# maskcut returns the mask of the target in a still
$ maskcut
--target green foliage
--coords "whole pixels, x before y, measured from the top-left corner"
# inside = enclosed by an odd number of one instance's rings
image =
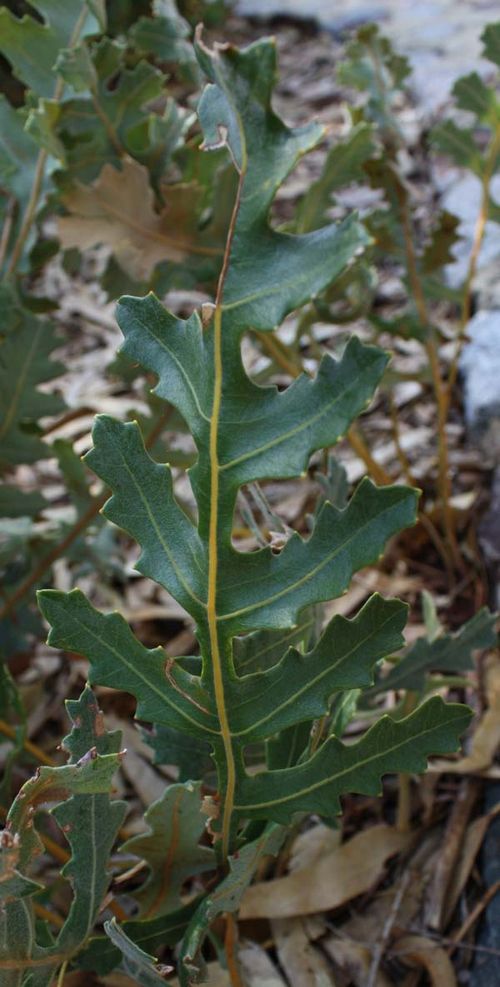
[[[484,608],[479,611],[453,635],[445,634],[439,630],[438,635],[427,638],[420,638],[406,651],[398,662],[377,684],[374,691],[387,690],[409,690],[422,692],[427,684],[429,672],[456,673],[473,668],[472,655],[475,650],[494,647],[496,640],[495,628],[496,617]]]
[[[336,445],[387,377],[388,354],[351,336],[338,359],[325,354],[313,378],[302,374],[284,391],[251,379],[242,363],[241,342],[250,331],[270,335],[291,312],[303,308],[298,334],[319,317],[342,321],[367,311],[375,329],[427,341],[439,332],[415,301],[415,273],[427,300],[446,295],[437,275],[450,260],[456,237],[456,219],[443,211],[409,257],[412,196],[399,162],[405,139],[398,124],[394,94],[403,92],[409,65],[374,28],[363,28],[349,50],[340,78],[362,94],[349,134],[334,146],[286,230],[268,219],[276,194],[301,157],[323,140],[322,127],[287,128],[271,108],[277,58],[272,42],[261,41],[244,50],[196,43],[196,60],[186,24],[172,2],[110,4],[108,28],[100,3],[62,5],[42,0],[33,5],[45,22],[0,11],[1,49],[27,91],[19,110],[0,100],[0,174],[6,277],[0,363],[3,378],[0,465],[15,481],[15,467],[55,453],[77,525],[93,507],[85,468],[89,466],[112,491],[102,515],[140,544],[137,570],[170,592],[196,624],[197,654],[169,660],[163,647],[146,648],[119,613],[101,614],[79,590],[40,593],[52,645],[88,657],[90,682],[131,692],[157,764],[176,765],[180,777],[145,812],[145,831],[127,840],[120,850],[142,864],[125,899],[125,917],[100,916],[112,878],[110,859],[124,815],[124,804],[110,799],[111,778],[119,760],[119,736],[107,733],[90,687],[67,707],[74,727],[64,742],[69,764],[43,768],[19,793],[10,811],[0,853],[5,987],[49,987],[63,963],[103,975],[117,969],[145,986],[166,982],[154,954],[177,946],[179,979],[185,987],[202,974],[204,942],[219,914],[235,911],[263,856],[278,855],[290,823],[311,812],[333,821],[345,793],[377,794],[387,772],[421,772],[431,754],[455,751],[471,715],[467,708],[433,696],[404,718],[382,716],[354,743],[341,740],[357,706],[384,690],[436,691],[432,672],[451,674],[471,668],[471,651],[493,643],[493,618],[483,610],[452,637],[435,628],[382,677],[377,666],[402,648],[406,605],[374,594],[352,620],[337,615],[322,628],[321,604],[345,593],[354,573],[378,560],[388,539],[416,520],[417,491],[363,480],[349,499],[345,476],[332,459],[308,536],[283,528],[283,543],[241,553],[232,543],[237,497],[249,483],[301,476],[317,453]],[[169,463],[187,466],[197,512],[180,503],[164,449],[144,440],[142,424],[98,416],[84,467],[68,443],[48,444],[39,421],[63,411],[61,400],[38,387],[56,379],[62,368],[51,358],[59,338],[14,280],[34,268],[43,252],[38,227],[48,207],[59,214],[58,234],[65,249],[104,244],[112,254],[103,282],[111,297],[126,289],[117,311],[124,338],[120,370],[128,379],[138,372],[157,377],[151,407],[173,409],[175,427],[189,431],[197,451]],[[498,103],[492,90],[475,73],[455,84],[457,106],[475,116],[470,130],[449,121],[436,133],[434,145],[479,174],[484,185],[497,166]],[[69,858],[63,870],[73,897],[62,927],[53,940],[35,924],[35,858],[41,849],[37,810],[46,806],[68,840]],[[0,553],[8,595],[16,591],[41,555],[36,518],[46,501],[9,483],[0,494],[7,520],[2,523]],[[407,310],[386,321],[370,308],[381,256],[404,268],[410,298]],[[383,203],[361,220],[355,214],[333,224],[329,214],[351,182],[369,182]],[[167,311],[150,288],[163,294],[172,284],[205,288],[214,301],[185,320]],[[9,657],[40,631],[22,593],[12,621],[3,623],[2,654]],[[11,784],[11,764],[25,740],[25,718],[13,681],[3,670],[4,715],[18,723],[4,790]],[[197,110],[204,148],[191,110],[171,96],[171,73],[191,92],[203,72],[208,81]],[[222,15],[224,4],[185,2],[181,12],[189,19]],[[485,55],[498,64],[498,25],[484,31]],[[95,550],[74,539],[71,560],[93,566]],[[68,532],[58,525],[43,534],[48,548]],[[476,135],[488,133],[486,160]]]
[[[0,968],[12,969],[10,984],[31,983],[29,970],[32,965],[37,968],[37,984],[48,986],[61,963],[61,956],[70,958],[85,943],[93,928],[110,882],[109,856],[125,811],[124,803],[110,801],[109,794],[113,775],[119,763],[120,735],[106,733],[93,693],[87,688],[78,701],[68,702],[68,711],[73,723],[72,730],[64,742],[71,759],[62,767],[40,767],[35,776],[25,783],[10,808],[5,829],[0,836],[1,862],[4,878],[1,884],[2,892]],[[70,856],[63,872],[71,883],[73,898],[70,911],[55,940],[49,946],[38,939],[32,898],[40,887],[25,875],[32,867],[33,859],[44,849],[37,831],[38,819],[36,810],[52,804],[51,813],[64,830],[70,849]],[[11,966],[17,960],[17,970]]]
[[[37,433],[39,419],[60,413],[64,408],[63,400],[56,394],[49,394],[38,389],[39,385],[53,379],[64,369],[50,357],[58,344],[53,327],[48,320],[34,316],[19,304],[14,294],[7,290],[2,293],[7,306],[6,319],[2,326],[3,339],[0,343],[0,373],[3,384],[0,397],[0,470],[5,471],[8,467],[22,463],[30,463],[50,454],[49,446],[42,441]]]
[[[172,785],[166,789],[161,799],[151,805],[145,814],[145,821],[150,830],[146,834],[133,837],[125,843],[122,849],[145,861],[149,870],[149,876],[134,896],[139,904],[141,917],[146,918],[172,912],[180,905],[181,890],[186,880],[194,875],[215,869],[216,863],[213,851],[207,847],[198,845],[204,831],[204,819],[200,812],[201,800],[201,786],[188,783],[184,785]]]
[[[68,594],[47,590],[40,594],[40,605],[51,626],[50,643],[88,656],[91,682],[124,688],[136,697],[138,718],[210,745],[217,771],[217,791],[205,808],[219,861],[232,857],[230,874],[196,908],[181,949],[180,975],[185,985],[198,966],[200,950],[212,920],[221,912],[235,909],[262,853],[276,852],[286,825],[297,813],[316,812],[331,818],[339,811],[339,796],[347,792],[378,793],[382,776],[390,770],[423,771],[429,754],[454,750],[470,716],[468,709],[433,698],[402,721],[384,717],[355,744],[346,745],[333,733],[315,749],[310,737],[311,721],[330,714],[332,698],[370,686],[377,661],[401,645],[406,609],[401,603],[373,596],[355,619],[334,618],[305,654],[291,646],[297,625],[308,608],[345,592],[353,572],[377,560],[389,536],[414,521],[417,493],[409,488],[362,482],[344,508],[323,502],[307,540],[293,532],[280,551],[237,552],[232,544],[233,515],[239,487],[257,480],[294,477],[305,471],[312,453],[334,444],[369,400],[386,366],[387,354],[352,337],[340,360],[325,355],[314,380],[301,375],[285,392],[252,383],[241,362],[241,339],[251,327],[269,333],[288,313],[334,282],[368,240],[356,217],[301,235],[285,234],[270,227],[268,215],[275,193],[301,155],[321,139],[320,127],[288,129],[270,108],[276,53],[271,42],[259,42],[246,49],[196,47],[200,63],[210,81],[198,107],[208,150],[226,140],[239,181],[214,303],[203,325],[197,314],[184,321],[167,312],[155,297],[121,299],[118,316],[125,338],[124,353],[158,375],[155,393],[173,404],[185,419],[197,447],[197,459],[189,474],[198,509],[194,521],[176,500],[170,468],[149,458],[137,423],[124,424],[102,416],[97,419],[88,462],[113,491],[104,515],[130,533],[143,549],[136,568],[166,588],[195,620],[201,661],[167,660],[163,648],[145,649],[119,614],[101,615],[77,589]],[[158,917],[177,909],[185,877],[215,867],[212,851],[201,845],[200,786],[187,783],[172,786],[146,813],[148,831],[126,845],[148,865],[148,876],[135,894],[143,916]],[[239,676],[232,651],[235,639],[272,630],[282,634],[272,666]],[[153,961],[124,931],[108,923],[106,931],[123,955],[123,967],[145,983],[156,982]],[[304,726],[296,762],[282,767],[275,752],[277,738]],[[266,761],[257,773],[248,770],[249,747],[260,744]],[[251,819],[261,821],[262,835],[249,843],[246,826]]]
[[[458,79],[453,88],[453,95],[458,109],[470,113],[474,118],[472,127],[466,127],[452,119],[444,122],[434,129],[432,136],[433,143],[438,150],[451,158],[455,163],[472,171],[483,181],[497,171],[500,163],[500,154],[498,146],[498,133],[500,126],[500,101],[496,94],[494,85],[487,85],[475,71]],[[487,27],[482,35],[484,57],[500,68],[499,46],[500,24],[492,24]]]
[[[55,0],[35,0],[30,6],[41,16],[39,21],[27,13],[21,18],[16,17],[7,7],[0,7],[0,50],[11,65],[16,76],[40,97],[51,97],[54,92],[54,76],[53,71],[60,49],[72,43],[75,35],[82,36],[99,32],[104,26],[104,7],[100,0],[93,0],[84,4],[75,3],[63,4]]]

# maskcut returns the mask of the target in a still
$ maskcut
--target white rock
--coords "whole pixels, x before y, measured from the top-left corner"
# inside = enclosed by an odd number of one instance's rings
[[[470,341],[464,347],[460,363],[460,368],[463,375],[465,415],[471,438],[478,441],[488,458],[493,462],[500,463],[500,308],[489,311],[478,311],[468,324],[467,335]]]

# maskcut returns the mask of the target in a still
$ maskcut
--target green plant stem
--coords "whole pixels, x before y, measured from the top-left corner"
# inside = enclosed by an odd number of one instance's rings
[[[208,551],[208,583],[206,611],[212,663],[215,701],[224,751],[227,775],[221,829],[221,860],[226,861],[230,851],[231,829],[236,783],[236,765],[226,703],[224,680],[223,655],[219,641],[217,604],[218,568],[218,536],[220,491],[219,487],[220,475],[218,452],[218,435],[222,397],[223,370],[222,359],[222,311],[224,287],[241,197],[245,173],[243,167],[239,175],[237,192],[235,197],[216,294],[214,316],[214,394],[210,422],[210,505]]]
[[[401,437],[399,425],[398,411],[392,392],[389,397],[390,411],[393,439],[397,455],[399,461],[405,478],[407,483],[412,486],[417,486],[416,482],[412,475],[410,463],[402,447]]]
[[[68,549],[98,514],[111,494],[109,488],[103,488],[90,502],[86,510],[70,529],[63,539],[53,546],[51,550],[44,555],[32,571],[19,585],[13,594],[7,598],[4,604],[0,609],[0,620],[10,615],[19,603],[39,581],[45,573],[59,557],[65,553]],[[151,448],[158,437],[171,414],[171,409],[169,405],[152,428],[145,442],[146,448]]]
[[[450,471],[446,428],[449,406],[447,385],[443,382],[440,369],[438,348],[434,337],[429,335],[424,344],[429,363],[437,407],[438,461],[438,483],[443,515],[443,522],[447,543],[447,551],[451,565],[462,569],[462,562],[457,541],[452,511],[450,505]],[[423,289],[419,275],[406,196],[396,183],[406,255],[408,274],[415,304],[422,326],[431,332],[431,322]]]
[[[7,277],[13,277],[22,255],[26,241],[34,221],[45,173],[45,168],[49,154],[46,149],[42,148],[38,156],[33,183],[30,195],[22,221],[20,229],[14,245],[6,273]],[[85,1],[69,42],[69,48],[73,48],[77,43],[88,14],[87,5]],[[56,82],[52,99],[59,101],[64,91],[65,84],[63,79],[59,77]]]
[[[385,470],[382,466],[378,464],[372,455],[364,436],[359,426],[352,424],[347,432],[347,438],[353,450],[364,463],[369,474],[375,482],[381,485],[387,485],[392,483],[392,477]]]
[[[44,437],[52,433],[62,427],[66,424],[83,416],[95,413],[94,409],[86,406],[81,406],[70,410],[59,418],[52,422],[44,429],[42,433]]]
[[[107,135],[114,149],[120,158],[124,156],[126,152],[112,123],[108,116],[104,112],[99,102],[98,92],[95,87],[91,87],[90,91],[94,108],[105,129]]]
[[[226,925],[225,929],[224,948],[225,957],[231,985],[231,987],[246,987],[241,977],[237,957],[238,930],[237,923],[232,913],[226,913],[225,916]]]
[[[110,490],[106,488],[91,500],[86,510],[75,523],[63,539],[53,546],[51,550],[42,557],[32,571],[19,585],[15,591],[6,601],[0,610],[0,619],[7,617],[38,582],[45,573],[60,556],[64,554],[67,550],[97,515],[111,494]]]

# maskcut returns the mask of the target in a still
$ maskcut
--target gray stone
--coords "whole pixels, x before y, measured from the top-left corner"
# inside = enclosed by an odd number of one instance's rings
[[[485,454],[492,463],[500,464],[500,308],[489,311],[478,311],[467,326],[467,336],[470,340],[464,347],[460,363],[460,368],[463,375],[465,416],[471,438],[479,443]]]

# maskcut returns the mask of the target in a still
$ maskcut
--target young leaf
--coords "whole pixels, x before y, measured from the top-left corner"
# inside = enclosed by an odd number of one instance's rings
[[[403,90],[411,69],[407,58],[396,53],[389,40],[381,34],[377,25],[370,24],[360,28],[354,41],[349,44],[346,52],[347,58],[341,63],[338,75],[342,83],[362,91],[366,96],[364,112],[367,119],[377,124],[382,131],[399,138],[399,126],[392,110],[392,104],[397,90]]]
[[[457,106],[462,109],[469,111],[475,114],[479,120],[487,120],[495,110],[496,99],[493,89],[487,86],[480,77],[477,72],[473,72],[468,75],[460,77],[456,82],[452,90]]]
[[[459,126],[452,120],[447,120],[437,126],[432,132],[432,142],[438,151],[452,158],[457,165],[468,168],[475,173],[480,174],[482,169],[482,164],[480,152],[474,138],[474,131],[465,127]]]

